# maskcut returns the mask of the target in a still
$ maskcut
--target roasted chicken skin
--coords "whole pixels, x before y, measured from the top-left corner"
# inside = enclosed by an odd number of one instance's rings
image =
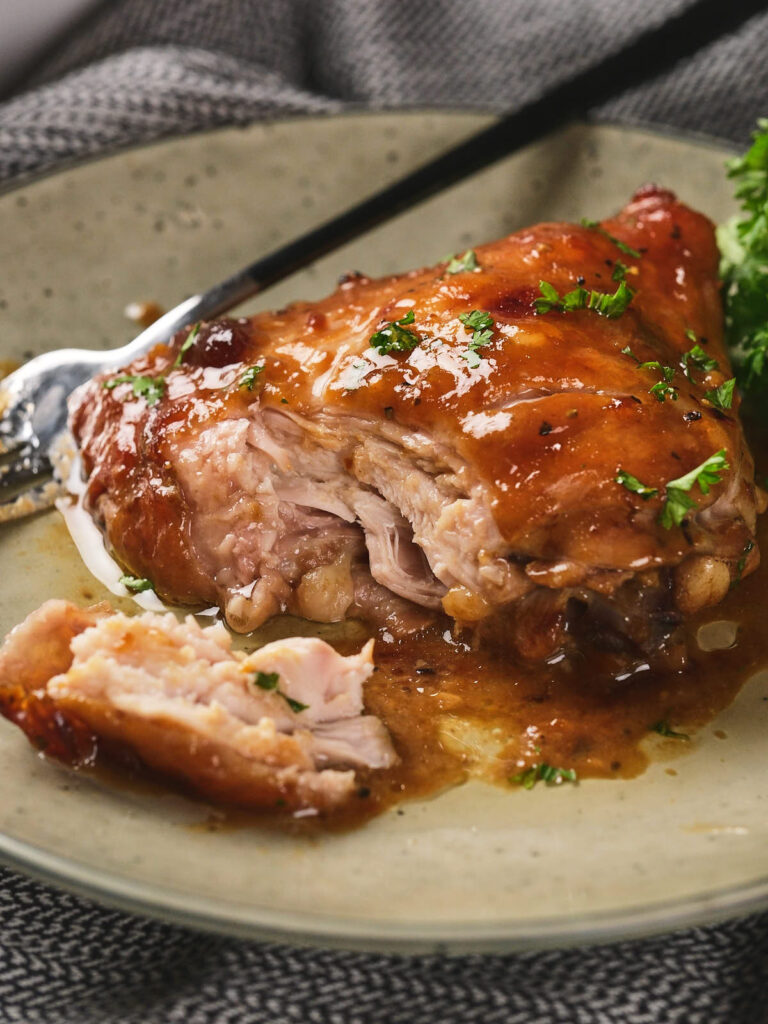
[[[182,603],[219,603],[233,629],[247,632],[281,609],[329,621],[384,610],[390,625],[424,621],[415,608],[442,610],[462,624],[502,621],[522,656],[546,658],[567,640],[614,644],[621,634],[635,651],[663,642],[678,617],[721,599],[735,578],[756,568],[755,519],[763,504],[737,414],[738,396],[718,402],[717,389],[732,376],[724,344],[713,224],[662,189],[646,187],[615,217],[594,226],[544,223],[476,249],[476,269],[440,265],[380,280],[349,274],[330,297],[316,303],[298,303],[278,312],[200,325],[120,372],[88,382],[72,398],[71,423],[87,479],[85,502],[118,559],[133,575],[150,578],[160,596]],[[545,308],[540,301],[542,280],[562,296],[579,287],[612,296],[622,281],[634,294],[624,310]],[[680,522],[664,523],[666,487],[718,453],[722,469],[710,487],[690,486],[691,505]],[[381,330],[403,350],[370,340]],[[621,482],[632,477],[643,492]]]

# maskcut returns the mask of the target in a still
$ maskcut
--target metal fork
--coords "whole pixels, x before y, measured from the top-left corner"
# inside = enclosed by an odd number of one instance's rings
[[[184,327],[221,314],[415,204],[528,145],[610,97],[660,72],[761,11],[765,0],[743,0],[738,4],[723,4],[721,0],[698,0],[678,15],[633,37],[632,41],[591,68],[575,73],[557,86],[359,204],[244,269],[203,294],[191,297],[163,316],[127,346],[107,353],[73,349],[61,350],[39,356],[0,382],[0,523],[49,507],[62,488],[53,478],[52,449],[66,427],[66,400],[73,389],[98,372],[123,366]]]

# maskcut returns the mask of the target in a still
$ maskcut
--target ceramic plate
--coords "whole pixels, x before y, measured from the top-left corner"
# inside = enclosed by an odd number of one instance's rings
[[[209,806],[168,793],[133,790],[64,769],[37,756],[17,729],[0,720],[0,855],[10,864],[121,907],[242,935],[387,950],[499,950],[610,939],[701,922],[768,904],[768,805],[765,787],[768,675],[748,682],[733,706],[703,730],[670,775],[660,762],[634,781],[587,781],[578,786],[513,793],[474,781],[426,802],[405,804],[353,833],[301,840],[250,827],[217,829]],[[200,135],[125,152],[33,182],[0,195],[0,358],[11,360],[60,346],[108,347],[124,343],[137,331],[122,313],[128,302],[153,300],[166,308],[333,214],[487,122],[477,114],[407,113],[304,120]],[[718,221],[733,211],[718,147],[614,127],[575,127],[505,161],[334,254],[262,297],[260,306],[325,295],[342,271],[358,268],[376,276],[423,264],[539,220],[604,216],[623,204],[639,183],[661,181]],[[66,597],[82,603],[108,596],[79,561],[57,512],[0,530],[0,629],[3,633],[49,596]]]

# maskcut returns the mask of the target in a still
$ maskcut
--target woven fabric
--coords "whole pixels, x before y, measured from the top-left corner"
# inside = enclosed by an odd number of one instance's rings
[[[0,107],[0,178],[4,179],[143,140],[292,113],[332,113],[346,107],[444,106],[507,109],[533,98],[559,79],[620,46],[642,27],[660,23],[692,0],[472,0],[162,0],[112,0],[51,59],[36,69],[28,90]],[[408,958],[265,946],[200,934],[108,910],[0,869],[0,1024],[291,1024],[615,1024],[762,1024],[768,1020],[768,915],[612,947],[507,956]],[[701,131],[743,144],[757,116],[768,111],[768,12],[668,73],[612,99],[593,114],[600,117]]]
[[[195,0],[113,0],[89,30],[73,38],[32,79],[37,86],[0,107],[0,180],[66,160],[166,135],[300,112],[332,112],[351,105],[374,107],[435,106],[509,109],[538,95],[566,75],[619,48],[639,32],[686,8],[693,0],[647,0],[642,5],[621,0],[419,0],[418,4],[395,0]],[[737,33],[716,42],[674,70],[612,99],[593,114],[600,117],[684,128],[742,142],[764,108],[768,90],[768,12],[747,21]]]

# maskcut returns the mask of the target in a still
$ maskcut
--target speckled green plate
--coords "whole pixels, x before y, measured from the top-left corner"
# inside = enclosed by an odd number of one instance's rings
[[[768,804],[766,800],[768,674],[750,681],[731,708],[703,731],[671,776],[660,763],[633,781],[586,781],[577,788],[511,793],[475,782],[384,816],[350,834],[299,840],[250,827],[217,831],[204,827],[210,808],[172,794],[142,793],[69,772],[36,756],[18,730],[0,720],[0,857],[14,866],[116,905],[226,932],[289,941],[396,950],[499,950],[612,939],[692,924],[768,905]],[[201,135],[130,151],[39,180],[0,196],[0,360],[67,345],[101,347],[122,344],[136,331],[122,313],[132,300],[154,300],[167,307],[344,207],[487,122],[475,114],[407,113],[305,120]],[[418,265],[541,219],[601,216],[621,205],[647,179],[665,183],[718,220],[732,211],[723,169],[724,152],[712,145],[611,127],[578,127],[536,145],[340,251],[263,297],[261,305],[322,296],[344,269],[359,268],[376,275]],[[88,600],[107,596],[80,562],[56,512],[0,530],[0,629],[4,632],[49,596]]]

